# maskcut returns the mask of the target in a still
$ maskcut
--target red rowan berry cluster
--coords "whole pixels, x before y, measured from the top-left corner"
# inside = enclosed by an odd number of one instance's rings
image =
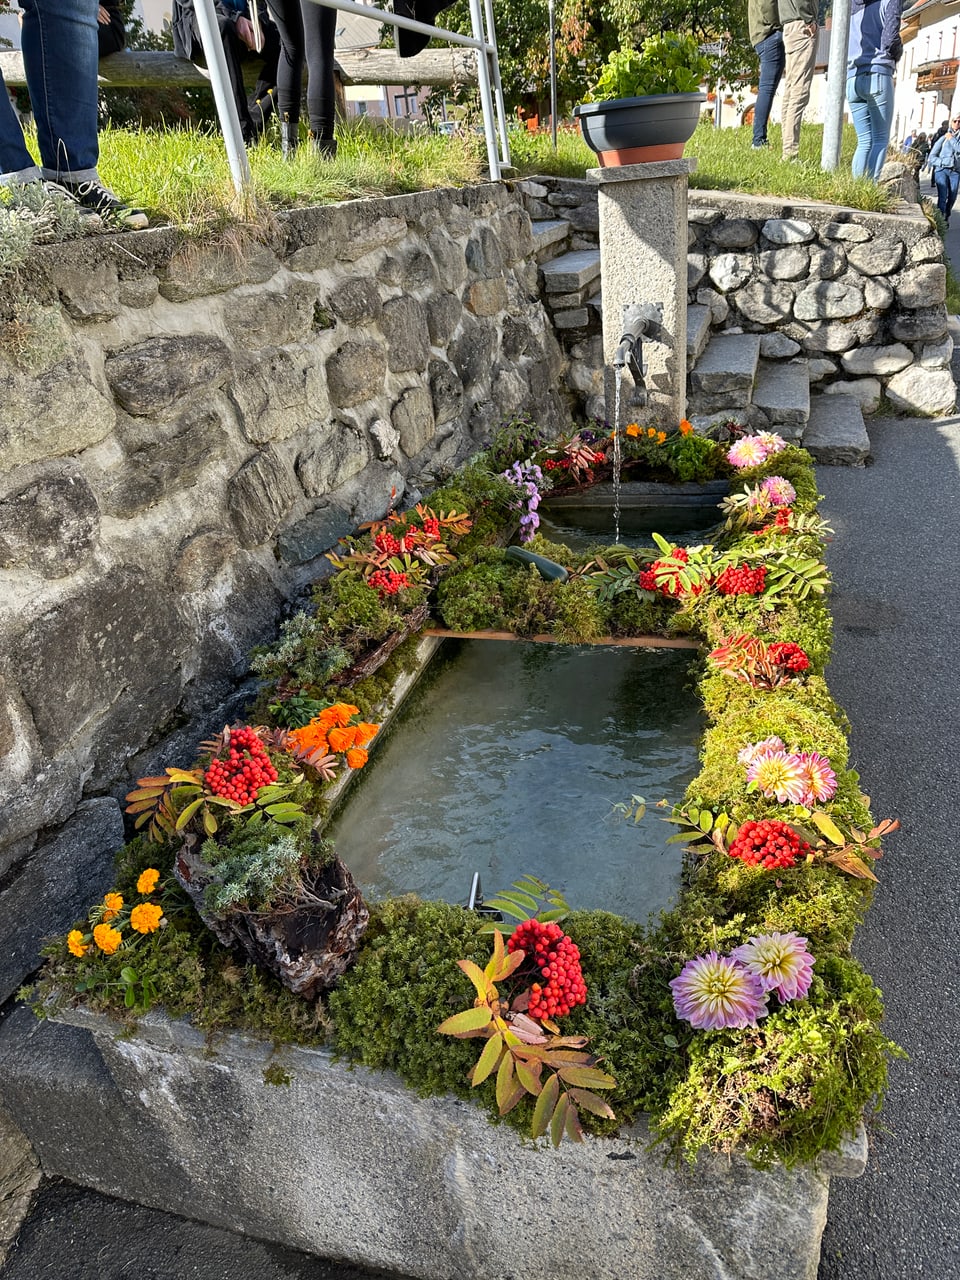
[[[398,555],[408,549],[405,537],[399,539],[394,535],[386,530],[381,530],[373,538],[374,545],[377,550],[388,555]]]
[[[548,471],[561,470],[569,470],[572,464],[570,458],[563,458],[557,459],[547,458],[543,465],[543,469]]]
[[[204,774],[205,786],[214,794],[233,800],[242,805],[247,805],[255,799],[261,787],[277,782],[278,775],[261,740],[252,728],[243,726],[231,731],[226,757],[214,759]]]
[[[425,517],[423,521],[423,532],[432,539],[439,539],[440,535],[440,526],[438,517]]]
[[[664,567],[664,561],[656,560],[646,569],[640,572],[638,580],[639,585],[642,590],[655,591],[659,590],[662,594],[673,597],[679,596],[683,591],[676,572],[659,585],[657,579],[657,571]],[[673,549],[671,558],[682,563],[688,563],[688,551],[681,546]],[[699,594],[701,587],[697,587],[693,589],[693,594]]]
[[[368,585],[377,591],[381,598],[396,594],[401,590],[407,588],[410,584],[406,573],[389,570],[375,570],[367,579]]]
[[[810,665],[809,659],[803,648],[792,642],[776,642],[768,646],[768,656],[772,662],[790,672],[796,674],[808,669]]]
[[[579,950],[556,922],[542,923],[535,919],[528,919],[517,926],[507,945],[509,953],[521,949],[534,961],[546,983],[532,983],[528,1012],[532,1018],[552,1018],[568,1014],[575,1005],[586,1003],[587,990],[581,971]]]
[[[789,868],[811,851],[810,846],[786,823],[772,818],[759,821],[748,820],[742,824],[728,851],[731,857],[738,858],[748,865],[759,866],[769,869]]]
[[[761,595],[765,587],[766,567],[762,565],[752,568],[746,564],[739,566],[728,566],[717,577],[714,584],[717,590],[723,595]]]

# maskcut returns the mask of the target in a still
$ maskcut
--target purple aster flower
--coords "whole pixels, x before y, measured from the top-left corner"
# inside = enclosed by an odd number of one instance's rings
[[[764,479],[760,487],[762,491],[773,505],[778,507],[791,505],[796,498],[796,492],[791,483],[781,476],[771,476]]]
[[[727,458],[731,465],[741,469],[760,465],[766,458],[769,451],[767,447],[758,436],[744,436],[730,447],[727,454]]]
[[[695,1029],[714,1030],[755,1026],[758,1019],[767,1013],[765,992],[758,976],[730,958],[719,956],[715,951],[687,962],[678,977],[670,982],[675,1010],[679,1018],[690,1022]]]
[[[750,938],[748,943],[734,949],[730,957],[758,978],[765,992],[774,991],[782,1002],[805,997],[810,988],[815,960],[807,950],[807,939],[792,933],[783,934],[775,933]]]

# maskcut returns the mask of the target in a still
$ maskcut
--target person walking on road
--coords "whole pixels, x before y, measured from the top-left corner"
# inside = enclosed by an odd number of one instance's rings
[[[928,164],[931,168],[938,195],[938,207],[948,226],[953,208],[955,204],[960,186],[960,116],[956,116],[952,121],[948,130],[934,145],[929,153]]]
[[[748,0],[748,23],[749,37],[759,60],[760,67],[757,97],[754,108],[752,146],[756,150],[767,146],[767,127],[773,101],[784,72],[785,57],[783,37],[778,10],[777,0]]]
[[[784,89],[781,110],[782,132],[782,154],[785,161],[798,159],[800,130],[803,113],[809,101],[815,66],[818,41],[818,0],[779,0],[778,10],[782,28],[782,38],[785,58],[784,75]]]

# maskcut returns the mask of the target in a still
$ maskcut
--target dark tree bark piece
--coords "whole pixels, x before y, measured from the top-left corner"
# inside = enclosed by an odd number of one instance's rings
[[[420,631],[430,617],[430,606],[425,604],[413,610],[405,619],[405,625],[402,629],[392,633],[375,648],[369,651],[350,667],[336,677],[338,685],[348,686],[373,673],[385,662],[390,655],[410,634]]]
[[[211,913],[204,902],[205,889],[214,877],[199,855],[200,841],[188,835],[177,856],[174,871],[177,879],[191,898],[205,924],[225,946],[241,946],[252,961],[274,973],[285,987],[311,1001],[331,988],[356,959],[361,938],[369,922],[369,911],[349,870],[337,855],[317,872],[308,872],[303,878],[303,893],[297,898],[264,912],[239,908],[218,914]]]

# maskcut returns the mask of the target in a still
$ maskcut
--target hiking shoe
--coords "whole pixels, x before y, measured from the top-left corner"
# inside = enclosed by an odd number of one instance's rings
[[[121,228],[134,230],[145,229],[149,224],[148,216],[143,210],[130,207],[99,181],[94,179],[79,183],[61,179],[57,185],[65,191],[81,208],[89,210],[99,215],[105,224],[113,224]]]

